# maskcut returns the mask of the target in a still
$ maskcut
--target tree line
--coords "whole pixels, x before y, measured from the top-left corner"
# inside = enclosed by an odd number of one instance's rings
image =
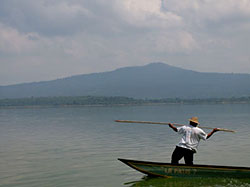
[[[29,106],[70,106],[77,105],[81,106],[96,105],[101,105],[105,106],[112,105],[134,105],[157,104],[201,104],[212,103],[216,104],[227,103],[250,103],[250,97],[244,97],[234,98],[236,97],[228,98],[219,98],[197,99],[183,99],[179,98],[147,99],[149,98],[143,99],[138,99],[127,97],[116,96],[116,97],[89,96],[80,96],[74,97],[72,96],[66,97],[60,96],[62,97],[33,97],[27,98],[5,99],[0,99],[0,107]]]

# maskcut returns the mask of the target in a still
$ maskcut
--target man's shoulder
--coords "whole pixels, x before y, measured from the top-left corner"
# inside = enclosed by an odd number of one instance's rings
[[[195,129],[195,131],[202,133],[206,133],[203,131],[204,130],[198,127],[193,128]]]
[[[186,129],[184,130],[189,129],[190,129],[190,126],[186,125],[182,125],[184,126],[179,127],[179,129]]]

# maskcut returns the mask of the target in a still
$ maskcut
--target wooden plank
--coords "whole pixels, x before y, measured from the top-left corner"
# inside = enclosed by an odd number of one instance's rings
[[[140,121],[124,120],[115,120],[115,122],[124,123],[130,123],[145,124],[152,124],[165,125],[169,125],[169,123],[167,122],[160,122],[144,121]],[[236,131],[228,129],[220,128],[216,128],[220,131],[229,132],[235,133]],[[199,126],[199,128],[208,129],[215,129],[211,127]],[[171,123],[175,126],[184,126],[183,124]]]

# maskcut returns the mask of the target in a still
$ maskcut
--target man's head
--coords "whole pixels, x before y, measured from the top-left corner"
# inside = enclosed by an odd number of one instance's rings
[[[200,123],[198,121],[198,117],[193,117],[189,119],[190,125],[193,125],[191,126],[197,127]]]

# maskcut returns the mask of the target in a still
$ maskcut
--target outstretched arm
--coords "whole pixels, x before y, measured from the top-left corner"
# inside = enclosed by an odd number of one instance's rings
[[[170,128],[172,128],[176,133],[178,131],[176,127],[174,126],[172,126],[174,125],[170,123],[168,124]]]
[[[219,129],[217,128],[215,128],[208,134],[206,139],[210,138],[215,132],[219,131]]]

